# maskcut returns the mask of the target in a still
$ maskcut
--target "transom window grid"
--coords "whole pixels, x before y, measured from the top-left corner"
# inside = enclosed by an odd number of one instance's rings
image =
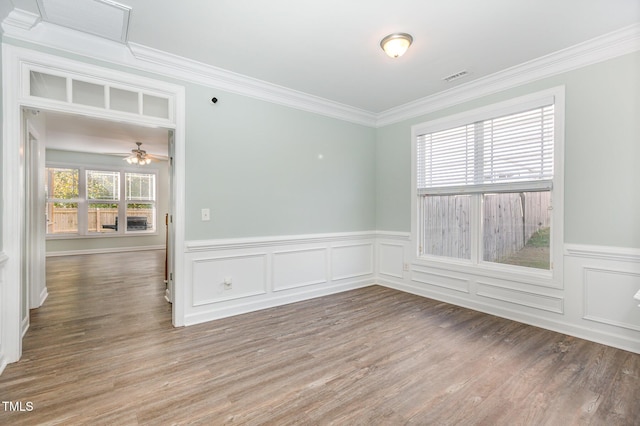
[[[25,75],[22,96],[36,98],[41,102],[50,103],[61,108],[81,111],[87,108],[97,109],[104,113],[116,117],[122,115],[134,116],[150,123],[165,124],[173,123],[175,119],[175,100],[173,96],[153,89],[146,89],[130,86],[123,82],[110,81],[86,75],[80,75],[24,62],[22,71]]]

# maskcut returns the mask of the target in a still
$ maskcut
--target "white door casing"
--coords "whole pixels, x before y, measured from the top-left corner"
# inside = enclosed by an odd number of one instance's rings
[[[184,247],[184,201],[185,89],[181,86],[92,65],[19,47],[2,44],[3,124],[2,165],[2,189],[4,196],[2,207],[2,250],[7,256],[4,272],[4,284],[0,290],[0,357],[9,362],[16,362],[21,356],[22,344],[20,308],[24,298],[21,287],[23,280],[22,266],[25,254],[25,235],[21,231],[25,225],[26,191],[23,171],[26,166],[24,153],[26,137],[22,137],[22,108],[41,109],[87,115],[97,118],[116,120],[146,126],[163,127],[173,130],[175,141],[173,168],[173,189],[171,210],[173,214],[173,229],[171,245],[175,248]],[[29,94],[30,67],[47,70],[51,69],[53,73],[96,82],[104,81],[108,84],[124,85],[139,92],[161,93],[170,100],[169,118],[162,119],[57,101],[33,96]],[[173,276],[173,304],[172,321],[174,326],[184,326],[183,270],[182,266],[183,252],[176,250],[174,255]],[[32,237],[45,240],[44,235]]]

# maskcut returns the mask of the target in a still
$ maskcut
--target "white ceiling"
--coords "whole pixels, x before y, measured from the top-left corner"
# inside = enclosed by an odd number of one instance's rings
[[[380,112],[560,50],[624,27],[640,22],[640,0],[304,0],[196,0],[186,1],[164,0],[117,0],[122,4],[131,8],[127,41],[184,57],[227,70],[375,113]],[[406,32],[413,35],[414,43],[405,56],[395,59],[388,58],[379,46],[379,41],[391,32]],[[40,0],[44,4],[70,3],[68,21],[79,20],[84,13],[90,19],[91,3],[100,11],[100,4],[93,0]],[[38,12],[37,0],[11,0],[16,7]],[[452,83],[443,82],[443,78],[462,70],[469,70],[469,75]]]
[[[491,74],[640,21],[640,0],[363,0],[359,1],[333,0],[302,1],[298,0],[229,0],[178,2],[171,0],[138,1],[124,0],[132,9],[129,36],[130,41],[193,59],[228,70],[376,113],[452,87],[442,78],[466,69],[471,74],[457,83]],[[388,58],[379,46],[380,39],[392,32],[411,33],[415,41],[405,56],[395,59]]]
[[[46,118],[46,148],[71,151],[121,155],[128,154],[136,147],[135,141],[142,142],[142,149],[160,158],[167,157],[168,131],[162,128],[146,127],[125,123],[102,120],[84,116],[65,114],[48,111],[40,113]]]
[[[117,0],[120,4],[130,7],[127,42],[149,47],[233,72],[374,113],[379,113],[575,45],[621,28],[640,22],[640,0],[397,0],[391,1],[371,0],[207,0],[176,1],[172,0]],[[415,41],[403,58],[388,58],[379,46],[379,41],[393,31],[411,33]],[[36,0],[10,0],[14,7],[40,14]],[[81,19],[83,9],[68,7],[70,17],[65,22]],[[469,74],[449,84],[442,78],[464,70]],[[41,4],[74,4],[78,0],[41,0]],[[83,8],[90,9],[95,0],[83,0]]]

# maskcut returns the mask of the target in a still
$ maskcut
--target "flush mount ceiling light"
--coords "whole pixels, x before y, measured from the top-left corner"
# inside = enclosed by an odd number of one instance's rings
[[[150,164],[151,160],[147,155],[146,151],[141,149],[142,142],[136,142],[137,148],[131,150],[131,155],[130,155],[124,159],[127,163],[132,164],[145,165]]]
[[[381,40],[380,45],[387,55],[393,58],[396,58],[403,55],[407,50],[411,44],[413,40],[412,36],[406,33],[394,33],[385,37]]]

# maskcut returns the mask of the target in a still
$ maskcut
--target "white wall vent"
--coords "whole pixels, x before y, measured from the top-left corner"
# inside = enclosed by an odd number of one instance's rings
[[[449,82],[456,80],[465,76],[469,74],[468,71],[464,70],[456,73],[455,73],[443,78],[444,81]]]

